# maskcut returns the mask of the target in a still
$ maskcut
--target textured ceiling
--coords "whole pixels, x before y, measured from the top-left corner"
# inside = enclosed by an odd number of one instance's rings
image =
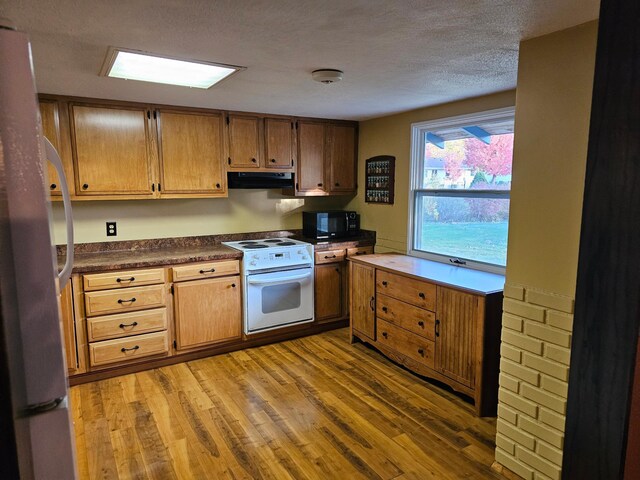
[[[0,17],[5,17],[31,36],[37,85],[39,92],[191,106],[334,118],[363,119],[514,88],[516,83],[518,41],[597,19],[599,0],[186,0],[0,0]],[[248,68],[208,91],[107,78],[98,76],[109,45],[186,58],[240,65]],[[311,81],[312,69],[335,68],[345,71],[344,81],[330,86]]]

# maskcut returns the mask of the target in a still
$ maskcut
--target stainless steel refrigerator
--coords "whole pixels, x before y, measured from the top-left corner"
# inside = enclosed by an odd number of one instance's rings
[[[0,21],[0,441],[0,478],[72,479],[76,477],[73,431],[68,402],[68,387],[63,349],[58,292],[69,279],[73,255],[73,241],[69,198],[67,186],[61,181],[66,207],[68,252],[67,262],[59,280],[51,229],[51,208],[45,188],[47,158],[55,164],[63,181],[64,176],[56,150],[42,137],[29,42],[26,34],[13,30]]]

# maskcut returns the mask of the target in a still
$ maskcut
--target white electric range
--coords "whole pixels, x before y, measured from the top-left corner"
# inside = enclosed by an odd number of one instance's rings
[[[230,241],[222,244],[243,251],[242,269],[244,298],[243,306],[244,332],[248,335],[314,321],[314,271],[313,244],[287,238],[270,238],[257,240]]]

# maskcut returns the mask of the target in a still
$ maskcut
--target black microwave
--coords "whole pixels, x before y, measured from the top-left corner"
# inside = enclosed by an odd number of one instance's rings
[[[303,235],[308,238],[320,239],[341,238],[357,236],[360,232],[360,217],[356,212],[350,211],[324,211],[322,212],[303,212]]]

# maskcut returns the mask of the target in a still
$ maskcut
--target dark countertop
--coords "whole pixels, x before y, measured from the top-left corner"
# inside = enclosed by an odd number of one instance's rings
[[[276,237],[291,237],[314,244],[314,249],[320,251],[335,248],[350,248],[360,246],[375,245],[375,232],[362,230],[362,236],[345,239],[333,239],[329,241],[320,241],[303,237],[300,230],[293,231],[278,231],[174,238],[80,244],[75,245],[75,253],[73,273],[84,273],[171,265],[229,259],[241,259],[243,255],[240,251],[221,244],[221,242]],[[59,269],[63,266],[65,258],[65,246],[57,246]]]

